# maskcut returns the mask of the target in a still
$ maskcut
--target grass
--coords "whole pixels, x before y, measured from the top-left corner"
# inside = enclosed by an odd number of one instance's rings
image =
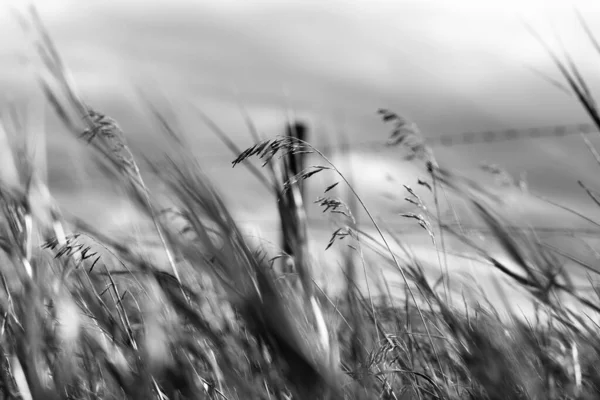
[[[573,285],[559,255],[533,233],[515,231],[497,211],[501,205],[497,198],[486,188],[439,165],[414,125],[389,110],[380,110],[382,122],[394,124],[389,144],[401,147],[412,158],[425,166],[429,179],[417,180],[434,198],[433,210],[407,185],[407,200],[417,211],[403,216],[414,220],[427,232],[438,252],[442,276],[433,281],[417,258],[398,254],[395,245],[403,243],[377,222],[351,183],[353,177],[344,175],[323,153],[305,141],[289,136],[261,140],[249,117],[244,118],[257,144],[242,150],[204,114],[202,119],[237,155],[232,165],[244,165],[270,190],[277,201],[286,253],[271,259],[266,250],[248,241],[176,125],[160,110],[147,103],[154,122],[163,130],[172,148],[158,168],[156,160],[146,160],[151,174],[167,189],[160,197],[148,190],[136,159],[116,122],[87,105],[78,94],[55,47],[35,12],[21,21],[34,34],[43,67],[41,85],[47,99],[70,132],[90,146],[96,157],[88,161],[124,190],[151,227],[165,257],[150,257],[134,239],[115,238],[84,221],[62,214],[46,185],[42,172],[35,169],[29,140],[21,157],[15,148],[13,181],[3,181],[0,189],[2,262],[0,300],[0,391],[2,398],[65,399],[485,399],[596,399],[600,393],[598,325],[590,315],[600,310],[599,297],[583,293]],[[446,235],[456,236],[491,267],[529,294],[537,308],[533,322],[513,314],[507,322],[482,293],[478,305],[456,304],[447,267]],[[325,171],[333,173],[339,180],[324,189],[317,203],[328,213],[338,214],[339,227],[324,246],[335,246],[344,238],[344,294],[333,298],[316,285],[303,198],[299,183]],[[492,230],[496,243],[517,268],[512,268],[486,249],[476,246],[457,224],[446,225],[441,221],[440,204],[450,193],[466,201],[472,211]],[[401,277],[405,295],[400,301],[393,297],[387,281],[382,282],[381,298],[360,288],[361,271],[380,269],[381,265],[369,265],[364,250],[373,250]],[[597,121],[596,105],[575,64],[550,53],[593,121]],[[310,152],[323,161],[295,172],[293,158]],[[29,138],[34,134],[13,118],[3,120],[15,136]],[[363,212],[376,233],[370,235],[355,218]],[[333,195],[344,189],[350,193],[346,201]],[[596,192],[582,182],[582,186],[595,201]],[[578,305],[577,311],[567,306],[565,298]]]

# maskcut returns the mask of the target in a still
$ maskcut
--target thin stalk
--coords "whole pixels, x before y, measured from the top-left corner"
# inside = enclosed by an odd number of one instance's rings
[[[404,271],[381,229],[366,205],[347,179],[325,155],[308,143],[300,140],[297,141],[307,146],[317,153],[323,160],[328,163],[331,167],[341,178],[349,188],[375,228],[378,234],[381,238],[395,265],[400,273],[403,280],[408,288],[408,279]],[[439,356],[435,348],[432,337],[421,309],[419,307],[412,289],[409,289],[409,293],[416,307],[430,341],[441,371],[443,370]],[[435,371],[432,371],[433,376],[437,379]]]

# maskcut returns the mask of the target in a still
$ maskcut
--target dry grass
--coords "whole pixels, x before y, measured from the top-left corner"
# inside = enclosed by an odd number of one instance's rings
[[[500,204],[486,189],[438,165],[414,125],[387,109],[380,112],[384,122],[395,124],[389,144],[403,146],[410,156],[425,163],[431,181],[418,183],[433,192],[436,208],[431,212],[409,187],[407,200],[420,210],[404,217],[415,219],[427,231],[444,260],[444,233],[459,237],[494,268],[532,295],[539,312],[535,323],[516,318],[508,325],[483,296],[479,306],[449,307],[449,276],[433,282],[417,259],[400,258],[391,247],[398,240],[379,226],[353,187],[351,177],[343,175],[322,153],[303,140],[289,136],[261,141],[242,151],[204,115],[205,122],[239,155],[232,164],[244,164],[272,191],[278,205],[287,253],[271,261],[264,250],[249,243],[177,128],[155,107],[150,113],[166,135],[177,158],[167,156],[160,168],[148,159],[151,172],[167,189],[168,200],[158,201],[145,184],[138,164],[116,122],[87,106],[78,95],[57,52],[35,13],[22,21],[39,38],[38,49],[43,66],[42,86],[49,102],[73,134],[86,141],[98,157],[90,161],[130,195],[131,200],[151,223],[165,253],[163,261],[136,250],[139,242],[114,238],[83,221],[62,217],[31,157],[15,157],[13,179],[0,185],[2,268],[0,298],[0,391],[2,398],[65,399],[192,399],[594,399],[600,395],[598,326],[583,313],[576,313],[561,301],[566,295],[587,311],[600,311],[600,301],[578,292],[561,266],[558,256],[532,234],[512,231],[496,211]],[[326,170],[337,174],[339,181],[326,188],[318,203],[326,211],[342,215],[340,228],[333,233],[329,247],[345,238],[349,245],[345,257],[346,295],[334,300],[316,288],[309,250],[305,207],[298,183]],[[462,197],[493,233],[504,253],[519,267],[516,271],[440,221],[438,194],[448,191]],[[376,299],[358,288],[364,246],[372,246],[402,277],[406,294],[401,305],[391,295]],[[579,73],[556,61],[595,122],[597,114],[593,100]],[[311,152],[321,157],[322,165],[290,168],[289,156]],[[361,207],[378,234],[376,238],[361,230],[353,214]],[[331,194],[343,186],[351,193],[347,202]],[[27,137],[33,134],[13,119],[16,135]],[[253,158],[262,159],[264,170],[251,163]],[[33,191],[45,194],[34,201]],[[256,131],[247,117],[250,132]]]

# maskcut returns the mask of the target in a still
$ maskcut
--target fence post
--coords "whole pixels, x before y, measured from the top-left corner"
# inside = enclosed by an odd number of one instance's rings
[[[287,125],[286,130],[286,135],[303,141],[307,141],[308,132],[308,128],[306,124],[299,121],[295,121],[295,122]],[[306,154],[293,154],[288,158],[288,162],[290,174],[288,178],[296,175],[302,171],[305,167],[305,158]],[[305,200],[304,182],[300,181],[298,184],[301,194],[303,200]]]
[[[294,242],[302,239],[306,240],[306,218],[304,204],[306,198],[304,182],[297,182],[292,189],[286,192],[283,199],[286,210],[281,210],[280,215],[287,215],[289,218],[282,218],[282,250],[296,261],[297,256],[294,252]],[[289,154],[284,159],[284,166],[283,179],[285,181],[300,173],[305,167],[305,154]],[[294,121],[286,126],[285,135],[306,141],[308,136],[308,128],[305,123],[298,121]],[[292,272],[287,266],[284,272]],[[296,245],[307,246],[307,243],[296,244]],[[299,193],[299,197],[294,195]]]

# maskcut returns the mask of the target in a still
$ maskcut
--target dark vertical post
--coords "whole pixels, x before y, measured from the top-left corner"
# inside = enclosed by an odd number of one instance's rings
[[[300,140],[305,141],[307,140],[308,132],[308,128],[303,122],[297,121],[286,126],[286,132],[287,136],[293,137]],[[289,173],[288,179],[300,173],[304,168],[304,164],[305,154],[292,154],[288,159],[289,170],[290,174]],[[300,181],[298,184],[303,200],[305,199],[304,186],[304,182]]]
[[[297,240],[304,235],[299,235],[298,230],[306,229],[301,224],[305,223],[304,218],[300,218],[299,213],[304,214],[305,187],[303,182],[297,182],[296,185],[300,195],[298,200],[294,195],[295,190],[288,190],[285,194],[283,200],[285,209],[280,215],[287,215],[287,218],[282,218],[282,250],[293,258],[295,257],[292,241]],[[284,169],[283,178],[285,182],[301,172],[305,167],[305,154],[289,154],[284,160]],[[308,128],[305,123],[298,121],[294,121],[286,126],[286,135],[292,137],[305,141],[308,139]],[[295,232],[294,234],[290,235],[291,232]],[[294,226],[285,226],[290,224]],[[306,243],[301,244],[306,246]],[[280,201],[280,207],[282,206]]]

